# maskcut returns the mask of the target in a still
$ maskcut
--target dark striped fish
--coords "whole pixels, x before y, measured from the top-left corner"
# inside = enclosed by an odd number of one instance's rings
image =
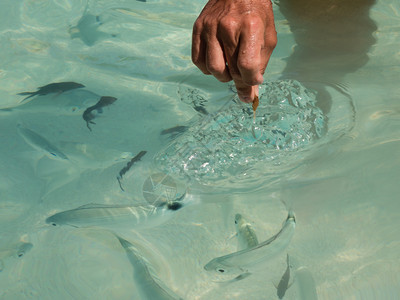
[[[52,93],[57,93],[59,94],[69,90],[85,87],[84,85],[78,83],[72,82],[62,82],[58,83],[52,83],[38,88],[38,90],[34,92],[26,92],[18,93],[18,95],[28,95],[27,97],[22,100],[23,101],[37,95],[46,95]]]
[[[142,151],[140,152],[128,162],[126,166],[120,170],[119,174],[117,177],[118,182],[122,191],[124,191],[124,190],[121,183],[122,178],[125,173],[131,168],[133,164],[141,160],[141,158],[148,152],[146,151]]]
[[[109,96],[102,96],[98,102],[94,105],[87,108],[84,112],[82,116],[85,121],[86,121],[87,127],[91,132],[92,130],[89,124],[97,124],[93,121],[97,116],[97,115],[102,113],[103,112],[103,108],[114,103],[117,99],[117,98]]]

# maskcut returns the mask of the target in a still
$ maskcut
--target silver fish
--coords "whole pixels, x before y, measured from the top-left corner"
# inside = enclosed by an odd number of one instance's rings
[[[20,242],[18,243],[12,247],[7,249],[0,249],[0,258],[4,259],[8,257],[15,257],[19,258],[25,255],[28,251],[32,249],[33,245],[32,243],[26,242]]]
[[[22,125],[18,124],[17,129],[19,133],[24,139],[27,143],[38,150],[42,151],[48,156],[51,158],[59,159],[64,160],[68,160],[68,157],[56,147],[43,137],[37,133],[29,129],[22,126]]]
[[[58,225],[68,225],[76,227],[82,227],[95,226],[109,228],[120,227],[125,225],[134,228],[148,228],[157,226],[165,222],[173,216],[176,210],[178,210],[184,206],[181,202],[171,202],[160,206],[144,205],[128,206],[130,205],[113,205],[91,204],[84,205],[74,209],[57,213],[47,218],[45,222],[55,226]]]
[[[289,287],[290,273],[289,255],[287,253],[287,266],[286,270],[281,279],[277,287],[277,295],[279,299],[282,299],[284,296],[286,292]]]
[[[296,270],[295,271],[296,284],[298,288],[299,292],[299,299],[304,300],[318,300],[318,299],[315,282],[311,273],[306,267],[301,267]]]
[[[10,258],[12,257],[16,258],[20,258],[24,256],[33,246],[33,244],[28,242],[20,242],[7,249],[0,249],[0,273],[3,269],[5,264],[4,261],[6,261]]]
[[[140,299],[147,300],[176,300],[181,298],[175,294],[163,284],[161,280],[154,274],[151,274],[145,260],[138,252],[134,245],[129,242],[121,237],[117,235],[116,236],[124,249],[130,262],[133,267],[133,275],[135,280],[137,284],[137,287],[141,296]]]
[[[245,249],[226,255],[219,257],[213,259],[204,266],[204,269],[208,271],[214,271],[220,274],[227,274],[233,272],[247,272],[249,268],[257,265],[272,258],[283,251],[289,244],[294,233],[296,221],[293,212],[289,211],[286,221],[280,231],[275,235],[269,239],[251,248]]]
[[[258,241],[257,236],[254,230],[249,222],[240,214],[236,214],[235,217],[235,226],[237,234],[238,242],[238,250],[241,250],[254,247],[258,245]]]

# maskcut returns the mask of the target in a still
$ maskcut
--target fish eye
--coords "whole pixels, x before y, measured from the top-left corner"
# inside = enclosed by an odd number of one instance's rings
[[[223,269],[218,269],[218,272],[223,273],[226,271]]]
[[[237,220],[233,221],[236,223],[234,224],[237,224]]]
[[[56,156],[57,156],[55,153],[51,152],[50,153],[51,155]]]
[[[53,223],[50,225],[57,226],[56,223]]]

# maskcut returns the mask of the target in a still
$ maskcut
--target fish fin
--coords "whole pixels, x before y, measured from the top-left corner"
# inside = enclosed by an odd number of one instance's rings
[[[125,191],[122,186],[121,181],[122,177],[118,176],[117,175],[117,179],[120,187],[122,191]]]
[[[93,203],[89,203],[78,207],[77,209],[85,209],[102,208],[106,208],[115,207],[115,205],[99,204]]]
[[[36,96],[38,94],[35,92],[22,92],[24,93],[19,93],[16,95],[30,95],[26,97],[19,102],[21,103],[32,97]]]

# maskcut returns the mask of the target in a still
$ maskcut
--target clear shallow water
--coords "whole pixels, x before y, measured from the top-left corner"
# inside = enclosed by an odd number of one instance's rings
[[[193,131],[208,118],[200,106],[213,116],[227,115],[233,94],[228,86],[200,74],[190,62],[191,25],[205,2],[182,1],[178,3],[163,1],[99,1],[87,3],[83,1],[3,1],[1,5],[0,126],[0,229],[0,298],[5,299],[86,299],[140,299],[140,280],[133,275],[132,266],[119,242],[106,226],[93,228],[54,227],[44,222],[51,214],[90,203],[124,205],[147,204],[141,188],[148,177],[159,170],[156,158],[172,145],[185,139],[186,131],[178,136],[160,135],[161,131],[182,124]],[[191,179],[177,184],[176,191],[182,195],[187,187],[183,201],[188,204],[161,226],[136,231],[125,225],[117,228],[118,234],[136,245],[152,271],[165,286],[184,299],[277,299],[275,286],[286,269],[286,251],[293,258],[293,264],[306,267],[312,274],[319,299],[399,299],[399,240],[398,201],[400,109],[398,100],[400,5],[381,1],[372,7],[365,36],[372,36],[376,42],[366,38],[366,45],[349,56],[315,46],[322,54],[318,56],[309,49],[302,50],[304,37],[294,34],[296,28],[288,26],[287,17],[293,24],[302,25],[282,8],[274,7],[279,43],[268,67],[267,80],[296,79],[309,89],[317,92],[317,106],[324,113],[327,128],[325,135],[276,163],[261,161],[245,175],[213,179],[212,183]],[[210,259],[236,251],[233,220],[236,213],[243,213],[251,222],[261,242],[278,232],[288,212],[281,199],[295,211],[297,223],[295,234],[287,250],[267,263],[265,269],[232,284],[217,283],[231,278],[206,272],[203,267]],[[25,105],[16,93],[35,90],[39,86],[62,81],[75,81],[87,86],[58,95],[37,96]],[[29,144],[18,132],[18,123],[38,133],[70,159],[65,161]],[[96,104],[100,96],[114,96],[119,100],[102,110],[90,132],[81,116],[87,108]],[[129,160],[143,149],[149,152],[123,176],[121,190],[116,177]],[[299,299],[299,288],[294,284],[286,293],[285,299]],[[33,244],[19,257],[21,245]],[[280,149],[271,149],[272,153],[283,156]],[[343,36],[343,45],[350,45]],[[368,57],[359,61],[353,57]]]

